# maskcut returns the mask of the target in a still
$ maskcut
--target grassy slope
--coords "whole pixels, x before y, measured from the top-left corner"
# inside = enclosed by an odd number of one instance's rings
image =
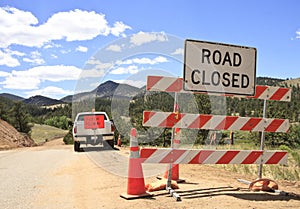
[[[295,78],[297,79],[288,80],[281,82],[283,83],[287,83],[288,86],[297,86],[297,84],[300,85],[300,78]]]
[[[57,138],[64,137],[67,133],[69,131],[65,130],[46,125],[35,124],[33,128],[32,129],[31,137],[37,144],[41,144],[47,141]]]

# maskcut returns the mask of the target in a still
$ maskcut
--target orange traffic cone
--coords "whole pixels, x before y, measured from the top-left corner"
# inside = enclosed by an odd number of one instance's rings
[[[127,192],[126,194],[121,194],[120,196],[126,199],[133,199],[143,197],[148,197],[153,195],[151,194],[146,191],[144,179],[142,167],[142,160],[139,156],[139,150],[138,143],[136,137],[136,129],[132,128],[131,132],[130,141],[130,154],[128,170]]]
[[[183,179],[179,179],[179,164],[172,164],[171,175],[171,180],[173,180],[179,183],[185,182],[185,180]],[[175,135],[173,140],[174,146],[174,148],[178,148],[180,143],[180,128],[175,128]],[[164,178],[168,179],[169,172],[170,168],[170,166],[168,165],[163,177]]]
[[[176,181],[178,184],[179,176],[179,165],[177,164],[172,164],[171,175],[172,173],[171,180],[172,180]],[[169,170],[169,166],[168,164],[167,170],[165,172],[163,177],[167,179],[168,178]]]
[[[121,147],[121,136],[119,135],[117,142],[117,146]]]

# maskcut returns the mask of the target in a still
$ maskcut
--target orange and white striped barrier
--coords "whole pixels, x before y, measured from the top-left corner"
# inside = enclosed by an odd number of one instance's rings
[[[147,83],[146,87],[147,91],[153,91],[172,92],[185,93],[206,94],[203,92],[196,92],[188,91],[184,90],[183,82],[184,82],[182,78],[169,77],[159,76],[148,76],[147,79]],[[288,101],[287,102],[291,100],[291,91],[293,91],[289,88],[287,88],[268,86],[262,86],[258,85],[256,86],[255,95],[253,96],[247,96],[244,98],[251,98],[267,100],[286,101]],[[222,95],[221,94],[218,96],[225,96],[244,97],[242,96],[238,96],[230,94],[226,94]]]
[[[163,163],[186,164],[262,164],[287,164],[288,159],[288,155],[287,151],[273,151],[251,150],[207,150],[185,149],[177,149],[163,148],[159,149],[151,148],[142,148],[140,152],[140,156],[143,160],[143,163]]]
[[[289,129],[289,119],[280,119],[258,118],[245,117],[231,116],[215,115],[201,114],[194,114],[180,113],[166,112],[144,111],[143,116],[143,126],[155,127],[176,128],[204,129],[217,130],[234,130],[253,131],[276,132],[287,132]]]

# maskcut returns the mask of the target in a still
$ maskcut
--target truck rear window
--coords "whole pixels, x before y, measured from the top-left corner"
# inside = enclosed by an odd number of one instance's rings
[[[107,119],[105,114],[85,114],[83,115],[79,115],[77,121],[84,121],[84,117],[87,116],[97,116],[102,115],[104,118],[104,120],[108,120]]]

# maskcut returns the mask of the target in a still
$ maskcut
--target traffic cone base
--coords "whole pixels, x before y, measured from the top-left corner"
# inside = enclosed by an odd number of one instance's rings
[[[123,193],[119,196],[126,199],[128,199],[127,200],[140,198],[145,197],[150,197],[154,195],[146,191],[144,180],[143,172],[141,162],[141,161],[138,157],[137,159],[131,158],[129,161],[128,179],[127,182],[127,193]]]
[[[137,195],[132,195],[125,193],[120,194],[120,198],[121,197],[127,200],[136,199],[146,197],[151,197],[154,195],[151,193],[146,191],[145,193]]]

